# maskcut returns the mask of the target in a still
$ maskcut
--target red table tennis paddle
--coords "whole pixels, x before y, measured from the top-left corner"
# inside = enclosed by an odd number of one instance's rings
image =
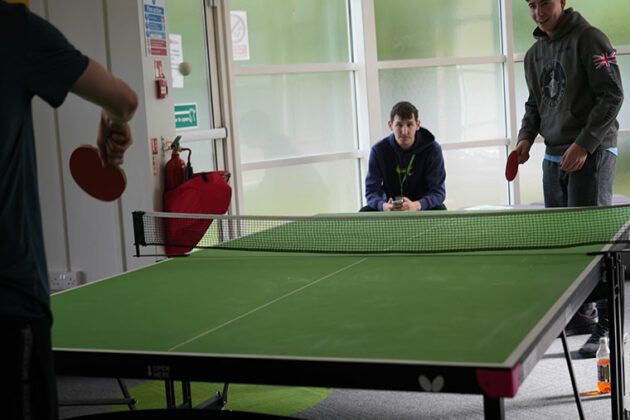
[[[513,181],[517,174],[519,162],[517,150],[514,150],[509,154],[506,166],[505,174],[507,181]]]
[[[124,171],[117,166],[107,164],[103,164],[97,149],[89,145],[81,145],[75,149],[70,158],[69,164],[71,174],[76,183],[86,192],[94,198],[104,201],[112,201],[118,199],[122,194],[126,187],[126,177]]]

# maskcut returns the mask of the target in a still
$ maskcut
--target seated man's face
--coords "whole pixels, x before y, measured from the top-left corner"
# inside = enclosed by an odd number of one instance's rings
[[[415,117],[413,116],[407,119],[403,119],[398,115],[396,115],[393,121],[389,121],[388,124],[390,128],[393,132],[397,143],[403,150],[407,151],[412,147],[415,141],[415,133],[420,129],[420,121],[416,121]]]

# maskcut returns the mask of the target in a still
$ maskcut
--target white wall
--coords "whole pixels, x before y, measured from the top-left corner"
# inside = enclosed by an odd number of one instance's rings
[[[39,183],[46,250],[50,272],[84,271],[86,281],[92,281],[152,263],[151,259],[133,257],[133,232],[131,214],[133,210],[162,210],[161,170],[154,177],[149,139],[153,137],[171,139],[175,137],[172,99],[155,99],[153,57],[145,56],[142,7],[142,0],[34,0],[30,0],[31,10],[50,21],[62,31],[73,45],[84,53],[107,67],[109,46],[110,70],[129,84],[138,94],[140,104],[131,126],[134,143],[125,156],[125,162],[122,166],[127,176],[127,188],[121,199],[108,203],[93,199],[77,187],[69,174],[68,161],[73,149],[82,144],[95,144],[100,112],[99,108],[71,94],[60,108],[53,110],[41,100],[34,99],[33,112],[36,139]],[[169,57],[161,57],[169,85],[171,81]]]

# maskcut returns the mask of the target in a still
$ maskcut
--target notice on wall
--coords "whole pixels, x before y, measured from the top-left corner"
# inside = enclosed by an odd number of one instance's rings
[[[175,88],[184,88],[184,76],[180,73],[179,68],[180,63],[184,61],[183,58],[183,53],[182,34],[169,34],[169,46],[171,58],[171,72],[173,80],[171,85]]]
[[[250,60],[248,36],[247,13],[246,11],[231,11],[231,31],[232,43],[233,59],[239,61]]]
[[[147,55],[154,56],[167,56],[168,50],[165,13],[166,9],[166,0],[143,0],[143,13],[145,34],[145,38]]]
[[[152,172],[154,177],[158,176],[159,162],[159,158],[158,139],[155,137],[151,138],[150,139],[151,157],[152,161]]]

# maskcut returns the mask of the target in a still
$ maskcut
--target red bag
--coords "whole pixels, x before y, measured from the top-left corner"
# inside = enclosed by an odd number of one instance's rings
[[[228,209],[231,199],[231,188],[228,183],[230,175],[229,171],[216,171],[196,174],[192,178],[175,188],[164,192],[164,211],[176,213],[217,214],[224,214]],[[165,220],[166,253],[172,255],[187,253],[195,246],[203,236],[212,222],[212,219],[186,219],[172,218]]]

